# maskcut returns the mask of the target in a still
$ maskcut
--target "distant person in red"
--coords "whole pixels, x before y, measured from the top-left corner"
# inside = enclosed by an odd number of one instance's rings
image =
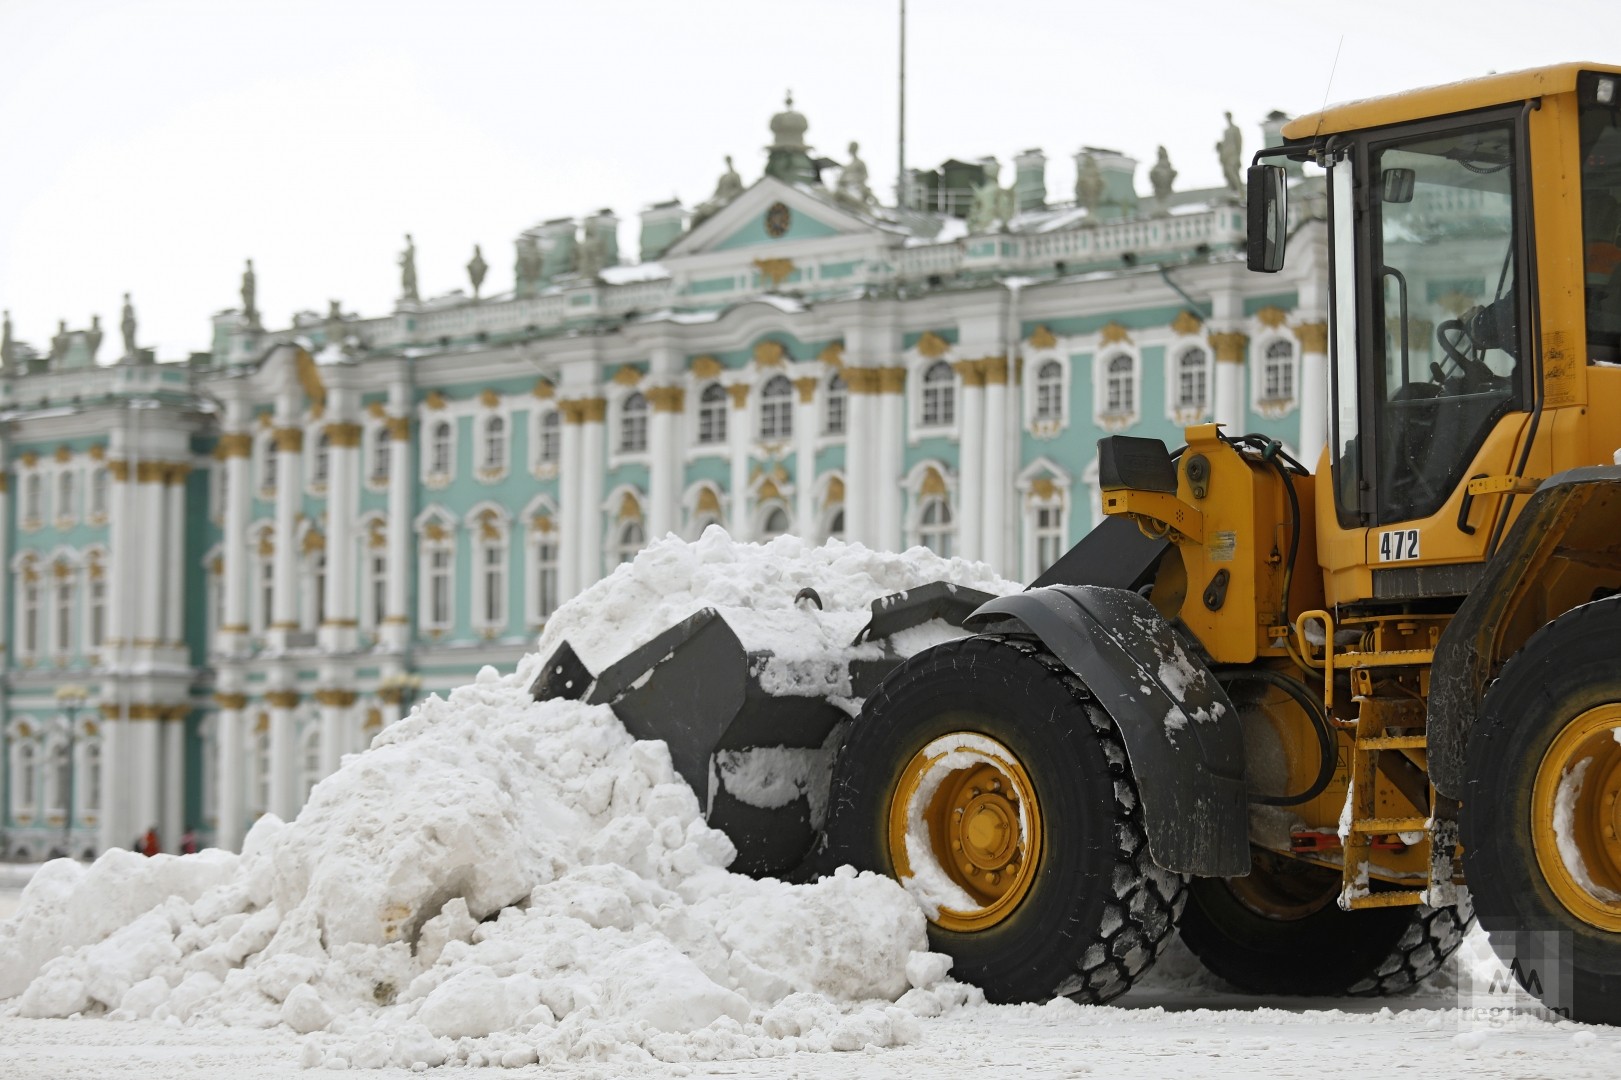
[[[198,850],[198,842],[194,827],[188,826],[181,839],[180,850],[182,854],[196,854]]]
[[[141,853],[149,857],[157,855],[162,851],[155,825],[147,830],[142,841]]]

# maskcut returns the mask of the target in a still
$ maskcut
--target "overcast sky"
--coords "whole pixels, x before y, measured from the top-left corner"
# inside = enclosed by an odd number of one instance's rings
[[[121,292],[133,291],[143,345],[172,360],[209,347],[209,315],[235,305],[243,258],[254,257],[266,323],[284,327],[295,310],[387,312],[399,287],[396,259],[405,231],[415,235],[423,296],[466,286],[465,265],[476,241],[491,265],[485,293],[511,288],[514,235],[540,220],[610,208],[631,221],[644,205],[677,196],[689,206],[709,196],[728,153],[748,183],[761,173],[770,117],[791,87],[817,153],[842,161],[855,138],[882,198],[891,200],[896,166],[897,0],[642,0],[371,2],[272,0],[0,0],[0,307],[11,309],[17,336],[44,349],[60,317],[80,329],[98,312],[108,332],[101,359],[114,357]],[[1230,108],[1252,150],[1268,111],[1307,112],[1332,102],[1563,60],[1621,60],[1589,54],[1621,24],[1612,0],[1556,0],[1533,19],[1524,0],[1364,0],[1351,4],[1176,0],[1100,4],[1084,0],[909,0],[907,158],[914,167],[995,154],[1012,182],[1011,156],[1033,146],[1047,152],[1049,194],[1068,199],[1080,146],[1114,147],[1140,159],[1139,190],[1158,144],[1166,144],[1183,188],[1220,182],[1214,146]],[[634,226],[621,233],[634,260]]]

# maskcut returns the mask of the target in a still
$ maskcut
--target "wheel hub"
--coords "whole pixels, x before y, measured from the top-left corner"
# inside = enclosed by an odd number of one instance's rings
[[[1581,713],[1557,735],[1543,757],[1534,782],[1532,810],[1533,847],[1544,878],[1557,899],[1572,915],[1602,930],[1621,933],[1621,737],[1621,704],[1608,704]]]
[[[951,899],[941,901],[931,920],[948,931],[982,930],[1008,917],[1029,891],[1042,844],[1042,822],[1033,784],[1018,758],[999,741],[964,731],[943,736],[930,742],[903,767],[889,808],[889,852],[898,877],[911,888],[945,879],[944,891],[953,892]]]

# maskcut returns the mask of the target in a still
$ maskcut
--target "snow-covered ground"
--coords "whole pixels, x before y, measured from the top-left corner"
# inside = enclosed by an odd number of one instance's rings
[[[215,851],[182,858],[109,852],[88,868],[62,859],[38,870],[24,893],[0,891],[0,1077],[287,1077],[311,1067],[421,1071],[440,1066],[493,1066],[574,1076],[933,1076],[979,1070],[1023,1076],[1359,1075],[1398,1065],[1430,1075],[1613,1077],[1621,1066],[1621,1035],[1516,1016],[1494,1028],[1456,1008],[1461,991],[1496,965],[1477,934],[1445,980],[1416,996],[1387,1002],[1259,1001],[1225,993],[1185,954],[1173,954],[1118,1007],[988,1006],[928,948],[920,908],[893,880],[849,871],[799,886],[729,873],[731,842],[703,823],[697,795],[675,774],[664,744],[634,741],[606,707],[528,697],[542,660],[565,635],[593,669],[704,605],[719,608],[748,647],[774,650],[778,691],[830,691],[825,677],[793,661],[845,651],[876,596],[941,579],[997,593],[1015,587],[976,565],[916,551],[890,556],[839,544],[812,549],[787,536],[764,546],[737,545],[715,530],[696,543],[660,542],[556,614],[534,655],[506,676],[489,669],[444,699],[435,696],[317,786],[295,822],[260,819],[237,854]],[[798,777],[760,777],[761,788],[791,791]],[[822,608],[794,601],[805,587],[817,590]]]

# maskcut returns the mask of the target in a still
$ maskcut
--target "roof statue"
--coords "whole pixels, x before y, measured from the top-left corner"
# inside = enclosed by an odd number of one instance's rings
[[[473,295],[474,300],[479,300],[481,287],[487,273],[488,265],[482,256],[479,244],[475,244],[473,256],[466,268],[472,285]]]
[[[1232,120],[1231,111],[1224,113],[1227,123],[1221,139],[1216,145],[1225,183],[1230,197],[1235,200],[1240,200],[1242,191],[1240,172],[1242,153],[1242,139],[1241,132]]]
[[[1162,145],[1158,147],[1156,161],[1149,173],[1155,204],[1154,216],[1164,216],[1168,214],[1173,182],[1178,174],[1170,162],[1166,148]]]
[[[3,314],[3,321],[0,321],[0,365],[9,368],[12,362],[14,353],[13,330],[10,311],[6,309]]]
[[[325,322],[325,329],[326,345],[342,345],[346,337],[340,300],[329,300],[329,308]]]
[[[876,204],[876,199],[869,186],[868,179],[868,168],[858,155],[859,144],[853,140],[849,145],[850,160],[841,171],[835,192],[835,198],[843,204],[858,209],[865,209]]]
[[[542,282],[543,257],[536,237],[527,233],[520,236],[516,242],[515,281],[518,293],[522,295],[527,295]]]
[[[994,158],[986,158],[981,162],[986,178],[984,182],[974,188],[973,199],[967,221],[969,232],[982,232],[994,230],[1014,215],[1016,194],[1012,188],[1002,189],[999,184],[1000,166]]]
[[[120,323],[124,349],[124,359],[132,361],[137,359],[136,337],[137,333],[137,322],[131,299],[130,293],[126,292],[124,296]]]
[[[785,109],[772,117],[770,124],[773,140],[767,148],[768,157],[766,173],[788,183],[821,183],[818,167],[810,155],[811,148],[804,140],[809,121],[803,114],[793,109],[792,93],[786,93]]]
[[[99,315],[93,315],[91,325],[86,334],[86,342],[90,361],[93,366],[96,362],[97,354],[104,338],[104,332],[101,326]]]
[[[49,359],[53,364],[60,363],[65,357],[68,345],[68,333],[64,319],[59,319],[57,331],[53,336],[50,343]]]
[[[690,228],[694,228],[735,199],[743,190],[743,182],[733,165],[732,156],[725,156],[726,170],[718,179],[715,191],[711,198],[694,209]]]
[[[413,303],[419,301],[418,285],[415,261],[415,247],[411,234],[405,234],[406,246],[398,260],[401,270],[401,299]]]
[[[256,305],[256,277],[251,258],[246,260],[245,268],[241,279],[240,292],[242,303],[242,313],[249,327],[257,329],[260,325],[260,314]]]
[[[1083,155],[1077,175],[1075,190],[1076,203],[1088,211],[1088,219],[1095,217],[1102,206],[1106,183],[1096,156],[1088,152]]]
[[[575,269],[580,276],[589,278],[597,276],[609,263],[609,238],[607,234],[607,225],[597,218],[588,218],[583,224],[581,243],[577,250]]]

